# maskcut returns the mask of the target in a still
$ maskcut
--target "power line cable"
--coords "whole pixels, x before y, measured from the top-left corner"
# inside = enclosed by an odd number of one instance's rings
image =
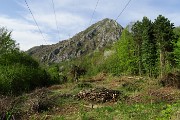
[[[59,39],[60,41],[60,31],[58,25],[56,13],[55,8],[54,0],[52,0],[53,7],[53,11],[54,13],[56,25],[58,33]]]
[[[129,0],[128,2],[122,10],[118,16],[115,21],[119,20],[118,19],[122,14],[127,7],[130,3],[132,0]]]
[[[44,42],[45,40],[46,45],[47,43],[43,34],[42,31],[41,31],[39,26],[30,8],[26,0],[24,0],[26,4],[26,5],[28,8],[28,9],[32,16],[35,23],[38,28],[39,31],[43,38]]]
[[[89,27],[91,23],[96,10],[99,2],[101,0],[98,0],[94,9],[93,14],[92,13],[91,19],[89,23]]]

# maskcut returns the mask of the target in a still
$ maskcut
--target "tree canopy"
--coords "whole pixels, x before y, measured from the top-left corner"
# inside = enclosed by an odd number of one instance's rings
[[[40,67],[38,62],[31,57],[29,56],[25,53],[20,51],[18,45],[11,37],[11,32],[4,28],[0,28],[0,94],[20,94],[34,89],[37,87],[41,87],[46,86],[51,84],[50,77],[48,73]]]
[[[117,65],[115,66],[119,66],[121,72],[124,73],[128,73],[138,75],[147,75],[151,77],[163,76],[165,73],[170,71],[178,67],[180,63],[180,28],[178,28],[174,29],[174,24],[169,21],[168,19],[161,15],[160,15],[152,22],[149,18],[145,17],[140,21],[135,22],[132,26],[131,30],[124,29],[121,36],[120,40],[116,43],[116,57],[112,57],[108,59],[113,59],[114,60],[118,61],[118,63],[111,63]]]
[[[16,44],[16,43],[11,37],[11,33],[13,32],[9,32],[6,28],[2,27],[1,29],[0,27],[0,55],[4,54],[17,50],[19,50],[18,44]]]

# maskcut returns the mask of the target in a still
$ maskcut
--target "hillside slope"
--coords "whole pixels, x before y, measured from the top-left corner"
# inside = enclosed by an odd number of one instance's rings
[[[107,74],[102,73],[95,76],[88,78],[83,79],[77,83],[73,82],[60,85],[56,85],[46,88],[37,89],[30,93],[15,97],[5,96],[0,96],[0,119],[3,120],[10,118],[17,120],[130,120],[128,119],[135,120],[180,120],[180,93],[179,89],[170,87],[163,87],[159,84],[158,79],[152,79],[144,77],[132,76],[128,76],[114,77]]]
[[[45,63],[57,63],[74,58],[80,57],[80,56],[88,54],[96,50],[98,50],[108,46],[110,46],[120,38],[122,30],[123,30],[122,26],[118,24],[115,20],[112,20],[107,18],[94,24],[85,30],[77,34],[73,37],[67,40],[61,41],[59,43],[51,45],[44,45],[36,47],[34,47],[27,51],[28,54],[36,58],[42,62]]]

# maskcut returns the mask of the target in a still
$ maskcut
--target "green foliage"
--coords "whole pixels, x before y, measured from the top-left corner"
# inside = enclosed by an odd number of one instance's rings
[[[48,74],[43,70],[39,68],[34,68],[30,66],[27,66],[16,64],[8,66],[2,66],[1,64],[0,69],[1,67],[0,72],[1,76],[0,77],[0,90],[2,94],[21,94],[21,93],[29,91],[34,89],[37,87],[42,87],[46,86],[50,84],[50,78]]]
[[[102,65],[104,70],[107,72],[111,73],[115,75],[126,74],[135,74],[137,70],[137,59],[134,52],[135,52],[135,44],[132,37],[132,34],[127,31],[127,29],[124,29],[121,36],[120,40],[114,45],[114,49],[115,53],[114,53],[106,59],[103,65]]]
[[[131,92],[140,91],[142,89],[142,85],[143,81],[141,80],[137,80],[139,81],[131,82],[127,82],[123,84],[121,89],[127,91],[127,92]]]
[[[158,116],[157,120],[167,120],[172,119],[173,114],[176,110],[177,112],[179,107],[180,109],[180,105],[179,102],[175,103],[170,105],[171,104],[167,104],[164,108],[160,113],[159,118]]]
[[[82,76],[86,74],[86,70],[83,68],[79,66],[73,65],[72,66],[70,72],[72,74],[73,78],[73,80],[77,80],[76,81]]]
[[[120,40],[115,44],[115,48],[116,52],[111,57],[106,60],[105,61],[103,68],[109,72],[118,75],[123,73],[128,74],[132,74],[147,75],[151,77],[157,77],[161,72],[161,75],[175,67],[176,67],[180,60],[179,57],[180,59],[179,40],[177,43],[177,38],[173,32],[174,26],[168,19],[163,16],[159,15],[155,21],[156,22],[152,22],[146,17],[144,17],[142,21],[137,21],[132,27],[132,31],[131,33],[124,29],[121,36]],[[175,32],[176,32],[177,36],[180,35],[180,34],[177,29]]]
[[[0,65],[8,66],[10,65],[19,64],[27,66],[30,66],[35,68],[39,67],[39,66],[38,62],[33,59],[33,58],[22,52],[16,51],[13,52],[4,54],[0,56]]]
[[[176,46],[174,50],[175,61],[177,66],[178,66],[179,69],[180,67],[180,58],[179,60],[180,56],[180,40],[178,40],[178,43],[177,41]]]
[[[146,75],[150,77],[158,77],[158,76],[171,71],[172,69],[180,67],[180,31],[178,28],[174,29],[174,25],[168,19],[161,15],[160,14],[154,22],[153,22],[146,17],[143,18],[142,21],[138,21],[132,25],[131,33],[126,29],[123,30],[120,40],[115,43],[111,48],[98,51],[74,60],[69,63],[82,67],[87,70],[86,76],[91,76],[95,75],[100,72],[111,73],[114,75],[130,74],[133,75]],[[106,56],[107,52],[111,53]],[[177,41],[178,37],[179,40]],[[66,70],[69,71],[71,70]]]
[[[127,104],[118,104],[118,106],[114,109],[117,110],[118,110],[120,115],[124,117],[122,119],[126,120],[130,119],[135,120],[146,120],[155,119],[160,120],[164,119],[162,120],[167,120],[171,119],[172,113],[177,110],[173,110],[173,109],[177,109],[178,105],[177,103],[176,107],[174,104],[170,105],[164,104],[166,103],[152,104],[144,104],[138,103],[140,104],[125,105]],[[116,116],[118,115],[116,114],[115,114]]]
[[[111,106],[100,107],[87,112],[84,112],[86,111],[82,109],[79,113],[80,118],[85,120],[88,119],[107,120],[112,120],[116,119],[121,120],[130,120],[128,119],[135,120],[167,120],[172,119],[173,115],[173,113],[177,111],[179,106],[179,103],[177,103],[169,105],[165,103],[154,103],[152,104],[148,103],[144,104],[140,103],[132,104],[127,104],[119,102],[115,105]]]
[[[101,65],[99,67],[101,72],[102,71],[108,73],[112,73],[113,75],[130,74],[135,74],[137,67],[136,60],[137,60],[134,55],[135,49],[134,42],[132,36],[133,35],[126,30],[128,29],[124,29],[121,36],[120,40],[114,45],[111,51],[113,51],[111,55],[107,56]]]
[[[137,70],[137,59],[135,55],[135,44],[133,40],[132,34],[130,33],[125,29],[124,29],[122,33],[122,35],[116,46],[117,56],[119,60],[119,62],[118,62],[120,66],[121,70],[122,71],[128,74],[135,74]]]
[[[142,68],[143,70],[142,61],[142,56],[143,52],[142,54],[142,48],[143,40],[142,35],[143,31],[142,26],[142,22],[138,21],[132,26],[132,32],[133,40],[135,44],[134,43],[135,49],[135,53],[134,53],[137,58],[138,68],[139,75],[142,75]]]
[[[24,92],[27,92],[34,89],[38,87],[42,87],[50,85],[51,83],[49,74],[39,66],[38,62],[33,59],[29,56],[24,53],[19,51],[18,48],[18,47],[15,41],[11,39],[11,32],[8,32],[6,29],[2,28],[0,30],[0,45],[1,43],[0,50],[0,94],[11,94],[16,95],[20,94]]]
[[[178,44],[176,44],[176,38],[173,32],[174,27],[172,23],[166,18],[162,15],[158,16],[154,23],[150,21],[147,17],[144,17],[142,21],[137,21],[132,27],[132,33],[130,33],[126,30],[123,31],[122,34],[120,41],[118,42],[116,46],[118,46],[116,50],[117,50],[117,57],[114,57],[116,61],[121,69],[120,71],[124,73],[131,74],[147,75],[151,77],[153,76],[156,77],[161,73],[161,75],[170,70],[176,66],[175,61],[178,62],[179,58],[179,51]],[[112,64],[117,64],[113,60]],[[177,47],[175,50],[175,45],[174,46],[175,43]]]
[[[104,61],[102,64],[102,65],[99,66],[100,71],[102,71],[106,73],[110,73],[114,75],[120,75],[121,71],[122,73],[121,67],[119,63],[119,61],[118,57],[114,54],[110,56],[106,59]]]
[[[175,46],[174,50],[175,62],[179,69],[180,67],[180,27],[177,27],[174,29],[175,37],[178,39],[177,42],[174,42],[174,46]]]
[[[159,56],[160,70],[161,76],[164,75],[164,74],[167,70],[168,67],[170,69],[175,66],[173,66],[174,60],[174,55],[172,54],[174,49],[174,45],[173,43],[175,39],[174,38],[174,34],[173,30],[174,28],[174,24],[169,21],[168,18],[163,17],[165,16],[159,15],[156,20],[155,18],[154,27],[154,36],[157,41]]]
[[[71,76],[74,77],[73,73],[72,75],[73,71],[76,69],[78,70],[79,69],[80,71],[84,69],[84,74],[82,74],[78,77],[83,76],[87,76],[85,77],[93,76],[100,72],[103,69],[100,69],[101,64],[104,62],[103,57],[104,59],[102,52],[103,51],[97,51],[95,52],[85,56],[83,56],[79,58],[74,59],[70,61],[66,61],[61,63],[60,66],[64,67],[63,74],[66,74],[71,73]],[[74,70],[73,69],[74,66]],[[71,77],[70,79],[72,79]]]
[[[156,40],[154,38],[153,33],[154,35],[153,30],[153,23],[146,17],[144,17],[142,21],[142,31],[143,29],[142,36],[143,41],[142,44],[142,59],[143,69],[143,73],[147,74],[149,76],[156,76],[158,73],[157,67],[158,69],[157,62],[157,47]]]
[[[59,69],[59,66],[57,65],[54,65],[50,66],[47,70],[48,74],[49,73],[51,77],[51,83],[54,84],[61,84],[67,82],[67,77],[62,74],[61,73]]]
[[[14,40],[12,40],[11,36],[11,32],[10,32],[5,28],[0,28],[0,55],[8,53],[13,51],[18,50],[18,45],[16,44]]]
[[[65,120],[65,117],[63,116],[53,116],[55,117],[51,120]]]
[[[86,70],[86,74],[84,75],[88,76],[92,76],[95,75],[100,72],[99,67],[103,62],[104,60],[103,61],[103,56],[102,51],[96,51],[98,52],[94,52],[94,53],[87,56],[83,57],[82,61],[84,62],[80,63],[80,66]]]
[[[82,83],[78,83],[76,87],[81,89],[88,88],[92,88],[92,85],[90,83],[86,83],[84,82]]]

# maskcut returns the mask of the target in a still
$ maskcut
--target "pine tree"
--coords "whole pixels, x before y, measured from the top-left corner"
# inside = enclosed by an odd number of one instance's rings
[[[154,39],[153,32],[153,25],[151,21],[152,20],[150,20],[146,17],[144,17],[142,21],[142,41],[143,39],[142,46],[142,61],[144,68],[144,72],[148,74],[150,76],[155,76],[153,75],[157,74],[156,68],[157,66],[156,67],[157,61],[157,53],[156,40]]]
[[[169,21],[168,19],[161,15],[159,15],[156,20],[155,18],[154,27],[154,34],[156,41],[157,39],[159,54],[160,70],[161,76],[161,78],[166,71],[166,68],[169,64],[170,66],[170,61],[169,56],[170,58],[170,53],[173,52],[173,47],[174,49],[173,43],[174,35],[173,31],[174,27],[174,24]]]
[[[180,27],[176,27],[174,30],[175,35],[175,39],[174,46],[174,48],[175,46],[174,51],[173,53],[175,58],[174,61],[175,59],[175,64],[177,68],[180,68]],[[176,40],[177,40],[177,41],[176,42]]]
[[[142,67],[143,69],[142,62],[142,31],[143,33],[142,28],[142,22],[138,21],[132,26],[133,39],[134,39],[136,49],[134,50],[136,50],[135,55],[137,56],[138,60],[137,59],[138,65],[139,76],[140,75],[142,75]]]

